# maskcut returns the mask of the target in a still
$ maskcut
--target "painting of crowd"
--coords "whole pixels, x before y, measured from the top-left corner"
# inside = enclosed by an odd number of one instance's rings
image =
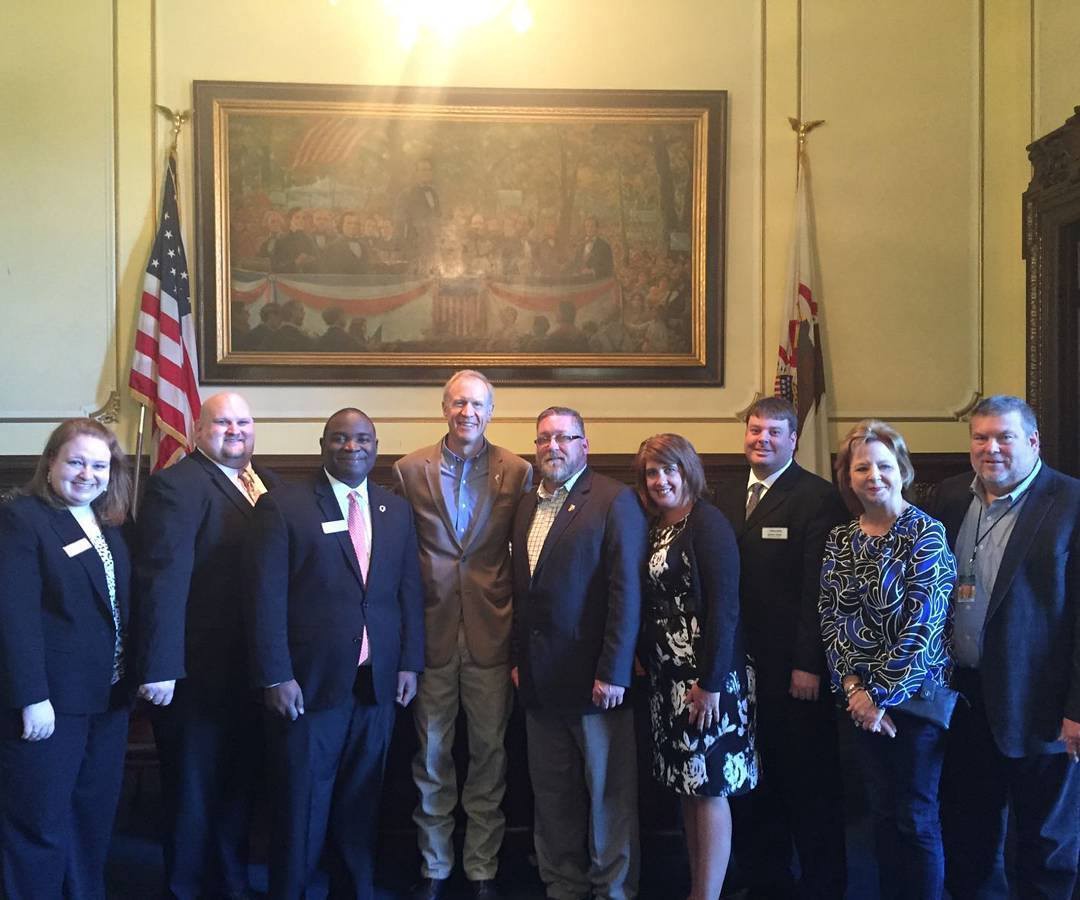
[[[645,161],[656,157],[655,147],[642,140],[614,146],[609,160],[599,138],[578,135],[574,191],[550,175],[546,182],[519,159],[511,179],[483,184],[462,161],[466,149],[495,143],[459,138],[454,158],[401,151],[392,169],[400,174],[395,184],[383,168],[362,170],[387,178],[371,189],[346,188],[362,182],[356,159],[325,162],[313,184],[297,186],[311,167],[303,139],[275,189],[259,182],[265,166],[246,179],[236,178],[228,215],[232,272],[263,273],[270,283],[303,282],[303,290],[269,290],[255,302],[230,303],[232,351],[342,353],[462,350],[497,353],[680,354],[691,353],[694,313],[687,189],[678,194],[671,184],[689,183],[689,169],[677,151],[668,151],[667,187],[660,191]],[[359,296],[384,285],[389,294],[412,282],[433,284],[430,326],[411,323],[408,335],[396,320],[382,327],[360,299],[344,296],[351,284]],[[474,307],[464,328],[439,327],[440,298],[467,297]],[[549,288],[542,302],[519,301],[537,287]],[[492,284],[510,288],[497,296],[487,289]],[[522,152],[509,144],[504,153],[511,158]],[[543,152],[536,150],[533,161],[542,169]],[[635,204],[628,215],[624,194]],[[588,289],[606,283],[611,291]]]

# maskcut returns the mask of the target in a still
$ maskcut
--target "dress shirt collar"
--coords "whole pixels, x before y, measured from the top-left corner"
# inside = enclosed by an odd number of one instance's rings
[[[356,491],[362,504],[368,506],[368,492],[366,479],[355,488],[351,487],[333,476],[324,468],[324,472],[331,486],[335,496],[339,504],[343,509],[347,509],[348,496],[351,492]]]
[[[549,492],[545,487],[542,478],[538,487],[538,496],[541,501],[549,501],[559,494],[559,492],[564,490],[568,494],[576,482],[588,466],[586,465],[573,475],[562,485],[553,492]]]
[[[970,487],[973,494],[982,501],[985,506],[989,506],[993,502],[1008,500],[1010,505],[1016,502],[1031,485],[1041,469],[1041,458],[1038,458],[1034,467],[1027,477],[1022,481],[1009,493],[996,498],[989,498],[977,476],[973,480]]]
[[[750,469],[747,484],[747,492],[755,483],[760,483],[764,485],[764,491],[770,489],[781,476],[793,464],[793,457],[781,468],[764,479],[758,479],[752,468]]]
[[[444,437],[441,443],[442,458],[445,465],[449,468],[456,470],[460,467],[471,462],[474,465],[483,457],[487,454],[489,445],[485,437],[483,440],[483,445],[477,453],[470,457],[462,457],[457,454],[449,447],[447,439]]]

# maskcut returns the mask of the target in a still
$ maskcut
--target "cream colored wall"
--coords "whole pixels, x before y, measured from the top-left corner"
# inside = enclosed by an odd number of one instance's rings
[[[1024,312],[1019,199],[1029,177],[1024,144],[1063,121],[1080,94],[1071,48],[1080,29],[1080,12],[1070,0],[1001,0],[970,4],[915,0],[902,4],[852,4],[843,0],[680,0],[662,5],[643,0],[532,0],[536,25],[519,36],[502,20],[474,31],[450,49],[428,42],[404,52],[381,3],[319,0],[158,0],[82,3],[73,24],[70,4],[37,4],[6,32],[20,79],[10,97],[18,179],[4,166],[4,196],[17,198],[0,227],[1,264],[28,267],[39,274],[17,280],[20,331],[0,334],[7,376],[0,399],[0,453],[35,453],[51,420],[100,404],[127,365],[134,311],[151,233],[167,125],[149,112],[152,101],[187,110],[194,79],[613,88],[725,89],[730,93],[725,387],[692,389],[500,388],[492,438],[525,452],[535,411],[551,402],[570,403],[583,410],[596,452],[631,451],[648,432],[674,429],[689,435],[703,452],[737,451],[742,430],[735,414],[771,385],[781,321],[794,179],[794,139],[786,116],[827,120],[810,138],[834,433],[870,412],[898,418],[915,451],[963,449],[965,428],[959,415],[975,393],[1024,390]],[[260,420],[259,444],[264,452],[304,452],[312,448],[323,416],[344,403],[362,405],[377,420],[383,453],[407,451],[439,434],[437,388],[367,388],[245,388]],[[81,110],[108,108],[110,125],[73,133],[69,164],[36,149],[63,134],[60,111],[46,118],[39,107],[56,97]],[[62,323],[87,318],[85,339],[67,343],[62,364],[41,358],[41,342],[27,341],[44,308]],[[189,253],[194,255],[191,134],[184,134],[179,148]],[[86,238],[77,251],[99,261],[82,276],[56,263],[52,247]],[[130,442],[138,409],[124,397],[120,430]],[[71,181],[95,187],[81,205],[67,204]],[[34,239],[20,224],[52,205]],[[34,52],[31,39],[39,32],[50,35],[46,53]],[[111,267],[100,243],[115,243],[117,264]],[[115,164],[115,186],[94,179]],[[12,275],[0,270],[6,309]],[[65,92],[73,74],[81,89],[74,101]],[[115,323],[119,353],[107,343]],[[61,77],[58,60],[77,69]]]

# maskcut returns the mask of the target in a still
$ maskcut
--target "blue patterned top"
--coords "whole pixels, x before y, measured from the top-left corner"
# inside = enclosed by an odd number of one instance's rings
[[[819,604],[823,641],[835,691],[842,694],[841,681],[847,675],[859,675],[874,702],[881,708],[893,707],[912,696],[928,676],[935,685],[946,685],[950,666],[949,602],[956,576],[956,562],[948,547],[943,525],[916,507],[908,505],[885,535],[873,536],[864,533],[856,520],[833,529],[828,537],[823,558]]]

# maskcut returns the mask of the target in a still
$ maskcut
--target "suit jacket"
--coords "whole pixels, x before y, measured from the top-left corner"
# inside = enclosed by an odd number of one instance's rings
[[[743,625],[749,654],[755,659],[758,695],[777,697],[788,694],[791,671],[797,669],[827,678],[818,607],[822,558],[825,541],[831,528],[851,518],[834,486],[793,462],[766,493],[747,521],[745,513],[749,469],[719,486],[716,501],[735,529],[740,552],[741,570],[740,591]],[[764,535],[784,533],[784,537],[771,538]]]
[[[1080,722],[1080,482],[1043,464],[1021,507],[1002,560],[990,599],[983,633],[980,672],[988,721],[998,749],[1008,757],[1064,752],[1063,744],[1057,740],[1063,716]],[[972,498],[970,473],[944,480],[939,490],[935,510],[945,527],[952,549]]]
[[[574,265],[574,271],[579,272],[585,269],[591,269],[596,279],[611,277],[614,271],[613,253],[610,244],[599,236],[594,238],[590,251],[586,253],[587,240],[582,242],[577,252]]]
[[[139,684],[183,678],[213,694],[231,695],[246,689],[247,679],[242,622],[242,597],[247,586],[241,564],[246,532],[251,526],[254,511],[250,503],[213,461],[198,451],[149,479],[138,517],[138,542],[135,564],[136,609],[133,623],[139,664]],[[269,491],[281,484],[273,473],[256,465],[255,470]]]
[[[487,667],[505,664],[509,659],[512,618],[512,588],[509,551],[512,518],[519,500],[532,484],[532,466],[516,454],[488,443],[488,496],[475,511],[470,530],[459,542],[443,498],[440,469],[443,441],[431,447],[418,450],[395,462],[393,469],[397,490],[413,507],[420,549],[420,568],[424,586],[425,608],[426,666],[441,667],[450,661],[457,648],[458,623],[463,621],[468,651],[479,666]]]
[[[81,526],[66,508],[53,508],[35,496],[21,496],[0,507],[0,681],[0,706],[15,710],[48,699],[57,713],[94,714],[109,709],[116,633],[103,563],[92,545],[71,557],[62,549],[86,538]],[[127,623],[130,607],[130,560],[126,541],[120,527],[101,527],[113,558],[116,596],[122,623]]]
[[[635,494],[628,486],[586,468],[576,481],[549,531],[532,577],[529,572],[527,536],[537,505],[537,493],[530,493],[519,503],[513,525],[512,550],[514,617],[512,664],[519,667],[520,695],[526,707],[541,707],[576,712],[601,712],[590,703],[594,679],[629,687],[641,613],[641,586],[648,542],[646,517]]]
[[[282,487],[262,497],[256,506],[245,565],[251,582],[246,623],[254,685],[262,687],[294,679],[300,684],[308,711],[339,706],[352,696],[364,626],[368,629],[374,689],[378,703],[394,702],[398,671],[423,671],[423,606],[415,528],[407,502],[368,481],[372,531],[368,578],[365,584],[337,501],[325,473],[320,469],[308,483]],[[325,524],[335,523],[338,530],[326,531]]]

